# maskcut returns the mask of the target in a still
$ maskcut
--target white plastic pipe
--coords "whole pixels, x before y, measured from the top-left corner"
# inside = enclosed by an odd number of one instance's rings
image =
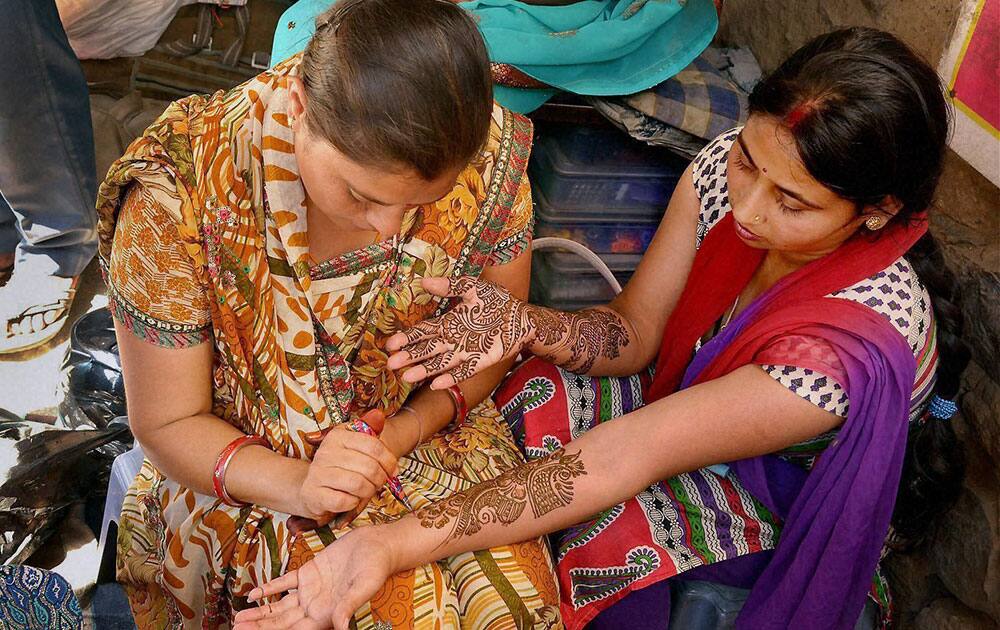
[[[579,255],[594,267],[610,285],[616,295],[620,293],[622,288],[619,282],[605,262],[591,250],[582,244],[565,238],[557,237],[545,237],[532,240],[532,251],[557,249],[566,250]]]

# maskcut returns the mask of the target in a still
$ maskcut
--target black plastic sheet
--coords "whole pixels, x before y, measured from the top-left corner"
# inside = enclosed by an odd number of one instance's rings
[[[49,538],[70,507],[106,493],[108,478],[115,451],[102,451],[102,447],[130,439],[128,427],[120,424],[107,428],[92,430],[71,430],[42,423],[20,420],[2,420],[0,424],[0,564],[23,563]]]
[[[84,315],[73,327],[70,345],[63,363],[60,390],[59,416],[54,424],[27,420],[0,408],[0,564],[23,563],[49,539],[73,506],[84,504],[103,505],[113,459],[132,447],[133,441],[127,422],[124,387],[112,320],[107,308]]]
[[[62,397],[59,407],[59,424],[68,428],[106,428],[114,419],[126,416],[126,407],[124,385],[112,318],[107,309],[100,309],[83,316],[73,327],[69,348],[63,362],[60,390]]]

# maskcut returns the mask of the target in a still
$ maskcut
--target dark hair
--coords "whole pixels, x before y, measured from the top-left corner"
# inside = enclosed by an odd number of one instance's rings
[[[900,202],[901,208],[892,220],[912,220],[914,215],[930,208],[939,178],[950,127],[950,110],[937,75],[927,63],[891,34],[871,28],[850,28],[825,34],[804,45],[755,88],[749,98],[749,112],[776,117],[793,135],[800,158],[813,178],[860,208],[892,197]],[[956,499],[964,471],[964,454],[949,422],[930,418],[924,423],[916,423],[910,432],[902,479],[893,519],[896,546],[906,548],[921,544],[930,533],[930,523]],[[946,264],[929,231],[906,255],[930,294],[937,322],[938,366],[936,394],[951,401],[957,396],[961,374],[969,361],[970,351],[961,338],[963,323],[956,279]]]
[[[342,0],[316,19],[316,32],[303,53],[301,72],[308,102],[304,116],[307,126],[355,162],[389,168],[410,167],[425,179],[431,180],[450,168],[464,165],[480,152],[487,139],[493,104],[489,60],[485,45],[470,15],[448,0]]]

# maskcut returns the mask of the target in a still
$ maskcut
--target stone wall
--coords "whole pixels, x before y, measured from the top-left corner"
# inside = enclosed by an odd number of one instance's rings
[[[944,248],[948,262],[962,286],[967,338],[973,349],[974,360],[965,374],[961,405],[964,413],[953,422],[968,452],[968,472],[962,492],[931,543],[920,551],[893,557],[888,566],[898,607],[899,627],[922,630],[996,628],[1000,623],[1000,191],[954,153],[948,152],[931,229]],[[962,0],[771,0],[725,0],[719,39],[724,43],[750,46],[766,72],[811,37],[833,29],[851,25],[875,26],[897,34],[936,67],[952,35]]]

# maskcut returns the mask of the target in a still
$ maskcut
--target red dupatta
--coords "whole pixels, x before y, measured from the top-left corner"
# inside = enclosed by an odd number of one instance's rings
[[[720,319],[749,281],[766,255],[766,250],[751,248],[736,235],[733,216],[730,212],[707,235],[698,252],[681,297],[667,322],[656,366],[656,375],[645,397],[647,404],[679,390],[689,365],[701,373],[695,382],[710,380],[752,361],[753,356],[779,335],[782,330],[771,330],[767,337],[741,335],[725,345],[730,347],[710,359],[711,366],[705,365],[707,358],[691,361],[696,341]],[[919,215],[913,223],[891,222],[875,239],[859,235],[850,239],[829,255],[808,264],[784,278],[757,299],[731,324],[729,330],[733,330],[765,317],[852,285],[885,269],[906,252],[926,232],[926,215]],[[814,313],[805,320],[819,322],[826,318],[820,313]],[[828,301],[823,307],[838,308]]]

